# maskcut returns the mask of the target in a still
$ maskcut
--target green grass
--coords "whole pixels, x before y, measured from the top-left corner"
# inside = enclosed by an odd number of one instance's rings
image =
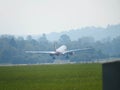
[[[65,65],[45,65],[21,66],[10,66],[0,67],[0,90],[102,90],[102,69],[101,64],[67,64]]]

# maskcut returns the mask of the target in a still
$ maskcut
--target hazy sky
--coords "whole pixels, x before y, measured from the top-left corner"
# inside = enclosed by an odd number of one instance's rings
[[[120,0],[0,0],[0,34],[15,34],[19,35],[26,34],[39,34],[53,32],[57,32],[66,30],[79,28],[87,26],[102,26],[104,27],[108,25],[109,24],[120,24]]]

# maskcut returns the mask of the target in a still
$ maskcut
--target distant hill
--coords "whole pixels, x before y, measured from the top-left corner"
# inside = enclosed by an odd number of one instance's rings
[[[93,27],[88,27],[77,29],[70,30],[58,33],[57,32],[53,32],[49,34],[47,34],[47,36],[48,40],[53,41],[54,41],[58,40],[61,35],[63,34],[67,34],[71,39],[72,40],[76,40],[82,37],[92,37],[96,40],[101,40],[105,38],[111,38],[111,39],[117,36],[120,36],[120,24],[116,24],[118,25],[109,25],[105,28],[101,27],[97,27],[91,26]]]

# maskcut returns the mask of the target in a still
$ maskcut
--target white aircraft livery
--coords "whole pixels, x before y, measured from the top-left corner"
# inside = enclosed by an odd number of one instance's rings
[[[72,55],[76,52],[81,51],[90,50],[92,48],[90,48],[79,49],[67,50],[67,46],[65,45],[63,45],[58,48],[54,50],[56,51],[24,51],[27,53],[40,54],[48,54],[53,57],[54,60],[55,58],[55,54],[57,56],[62,55],[66,55],[66,58],[70,58],[69,57],[68,55]]]

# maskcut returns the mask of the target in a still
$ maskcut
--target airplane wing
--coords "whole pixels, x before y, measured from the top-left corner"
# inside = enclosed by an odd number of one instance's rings
[[[73,52],[77,52],[84,51],[92,50],[92,48],[85,48],[81,49],[77,49],[69,50],[64,53],[65,54]]]
[[[27,53],[40,54],[55,54],[57,52],[53,51],[24,51]]]

